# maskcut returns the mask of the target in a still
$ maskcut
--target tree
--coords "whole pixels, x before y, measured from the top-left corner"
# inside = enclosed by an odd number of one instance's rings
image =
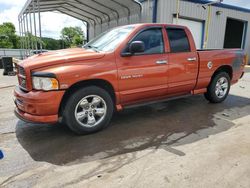
[[[68,46],[72,46],[70,47],[82,45],[84,40],[84,37],[82,29],[79,27],[64,27],[61,32],[61,37],[64,42],[65,40],[65,45]]]
[[[65,27],[61,32],[62,35],[60,40],[44,37],[41,40],[40,38],[33,35],[29,32],[24,33],[24,36],[17,36],[15,26],[10,22],[6,22],[2,24],[0,24],[0,48],[17,48],[15,49],[24,48],[28,48],[32,49],[32,45],[35,50],[36,48],[36,44],[38,49],[40,49],[40,44],[42,44],[43,48],[46,49],[50,50],[54,50],[76,46],[82,45],[84,39],[83,32],[80,27]]]
[[[40,39],[40,38],[33,35],[29,32],[26,32],[23,37],[20,37],[20,39],[22,42],[24,46],[22,47],[26,48],[28,44],[28,49],[29,47],[31,49],[33,45],[34,50],[36,47],[37,44],[37,48],[40,49],[40,44],[44,45],[43,46],[45,45],[44,41]]]
[[[61,49],[62,47],[62,41],[60,40],[53,39],[51,38],[43,37],[42,40],[44,44],[44,48],[50,50],[54,50]]]
[[[0,48],[18,48],[19,46],[19,38],[16,34],[15,25],[9,22],[6,22],[0,25]]]

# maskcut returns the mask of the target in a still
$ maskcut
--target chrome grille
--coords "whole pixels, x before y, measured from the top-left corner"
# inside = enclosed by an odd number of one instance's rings
[[[20,66],[18,66],[18,74],[25,76],[26,75],[25,72],[24,68]]]
[[[23,67],[19,66],[18,67],[18,76],[19,86],[22,88],[26,89],[27,84],[26,83],[26,76],[25,69]]]
[[[19,84],[22,88],[26,88],[26,79],[24,78],[19,77]]]

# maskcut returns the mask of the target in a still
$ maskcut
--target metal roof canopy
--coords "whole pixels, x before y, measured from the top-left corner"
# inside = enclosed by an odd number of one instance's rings
[[[51,12],[56,11],[86,22],[94,26],[98,24],[101,25],[105,23],[109,24],[111,21],[115,20],[119,26],[119,19],[122,18],[127,17],[129,24],[130,22],[130,15],[140,15],[142,9],[141,5],[138,1],[134,0],[71,0],[28,0],[25,4],[18,17],[19,22],[20,34],[25,39],[22,43],[22,47],[27,49],[37,49],[37,41],[30,41],[30,38],[27,34],[28,32],[37,37],[36,20],[38,15],[38,23],[39,37],[42,38],[41,29],[41,19],[40,12]],[[42,45],[40,42],[40,49],[42,49]]]

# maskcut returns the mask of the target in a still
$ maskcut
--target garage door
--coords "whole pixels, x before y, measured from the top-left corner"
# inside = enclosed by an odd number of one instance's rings
[[[191,31],[194,37],[195,42],[196,46],[197,49],[201,49],[202,48],[203,34],[203,22],[190,20],[188,19],[179,18],[178,20],[178,24],[181,25],[188,27]],[[177,22],[176,18],[173,19],[173,24],[176,24]]]

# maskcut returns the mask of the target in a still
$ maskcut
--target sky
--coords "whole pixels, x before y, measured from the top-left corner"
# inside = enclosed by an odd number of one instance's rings
[[[50,37],[58,39],[60,38],[60,32],[64,26],[78,26],[82,27],[83,30],[85,30],[85,26],[84,26],[83,22],[71,17],[58,13],[50,12],[49,12],[47,13],[43,13],[41,14],[42,26],[42,35],[45,37]],[[0,25],[4,22],[12,22],[16,26],[16,30],[18,30],[18,21],[17,19],[18,15],[26,1],[27,0],[0,0]],[[248,0],[224,0],[224,3],[227,4],[235,5],[240,7],[249,8],[250,10],[250,1]]]

